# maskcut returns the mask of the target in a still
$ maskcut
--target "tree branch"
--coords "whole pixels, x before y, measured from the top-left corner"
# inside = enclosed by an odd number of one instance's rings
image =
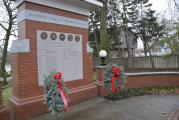
[[[11,33],[10,35],[16,37],[17,38],[18,37],[15,33]]]
[[[3,25],[0,23],[0,27],[4,29],[6,32],[7,30],[7,28]]]

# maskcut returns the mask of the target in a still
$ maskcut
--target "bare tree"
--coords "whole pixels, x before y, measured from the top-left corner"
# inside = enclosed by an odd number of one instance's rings
[[[0,11],[1,11],[0,17],[1,15],[0,23],[0,27],[1,33],[3,36],[3,37],[0,42],[1,42],[2,51],[1,64],[1,69],[0,73],[4,80],[5,85],[7,83],[6,76],[6,71],[5,66],[7,59],[7,52],[9,41],[11,37],[11,36],[15,36],[16,38],[16,29],[17,31],[16,27],[17,23],[16,18],[16,8],[14,2],[14,0],[0,0],[0,9],[1,7]]]

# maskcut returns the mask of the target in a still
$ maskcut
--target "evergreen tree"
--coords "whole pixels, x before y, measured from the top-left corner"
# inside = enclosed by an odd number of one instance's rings
[[[109,0],[108,4],[108,8],[107,19],[108,27],[115,27],[113,26],[117,27],[118,25],[119,20],[121,19],[120,14],[120,8],[119,10],[120,6],[118,0]]]
[[[100,9],[98,8],[93,11],[91,11],[89,18],[89,37],[90,45],[91,43],[94,50],[94,54],[93,54],[95,58],[97,56],[100,49],[100,30],[99,32],[100,26],[100,20],[99,22],[100,18]]]
[[[120,13],[120,9],[119,11],[120,6],[119,5],[118,0],[109,0],[108,4],[108,8],[107,21],[108,30],[107,28],[108,36],[108,38],[110,42],[110,49],[118,49],[119,43],[119,21],[121,20]]]
[[[163,26],[159,24],[157,20],[157,16],[155,16],[155,11],[154,11],[150,9],[146,10],[148,11],[145,11],[143,16],[141,20],[138,20],[138,26],[136,26],[137,33],[140,37],[143,42],[144,46],[144,51],[146,55],[148,50],[149,53],[150,51],[149,49],[153,46],[151,46],[152,44],[150,43],[155,43],[159,41],[159,40],[163,35],[163,31],[162,33]]]
[[[142,19],[138,20],[138,25],[136,27],[137,33],[140,37],[143,42],[144,48],[144,52],[146,57],[148,52],[149,53],[151,62],[153,68],[155,68],[154,63],[152,57],[151,50],[154,44],[155,45],[163,35],[162,28],[163,30],[163,26],[159,24],[157,20],[157,16],[155,15],[155,11],[154,11],[150,9],[149,9],[141,14],[143,14]]]
[[[106,0],[103,2],[103,6],[104,7],[100,8],[100,49],[102,50],[106,50],[109,56],[109,51],[110,43],[108,39],[107,30],[107,24],[106,26],[107,20],[107,11],[108,13],[107,9],[108,5],[107,7],[108,3],[108,0]]]
[[[120,17],[119,14],[120,13],[119,8],[118,10],[119,5],[116,0],[106,0],[102,2],[104,3],[104,4],[103,8],[98,8],[95,10],[91,12],[89,22],[90,20],[90,39],[95,39],[95,42],[98,50],[102,49],[107,50],[108,54],[110,51],[110,40],[108,39],[108,35],[111,36],[111,33],[116,33],[112,35],[117,41],[117,35],[118,37],[116,30],[117,32],[117,24]]]
[[[132,25],[137,21],[138,16],[138,12],[139,12],[137,8],[138,3],[137,1],[139,0],[119,0],[119,4],[121,5],[120,12],[121,10],[121,14],[120,15],[122,19],[121,20],[121,26],[123,29],[125,33],[125,37],[126,45],[128,53],[128,57],[131,57],[131,54],[129,46],[128,35],[128,30],[131,30]]]
[[[104,7],[99,9],[95,11],[95,14],[92,13],[91,16],[94,20],[90,20],[96,27],[91,27],[96,30],[100,29],[100,39],[96,44],[100,44],[100,49],[104,49],[108,51],[109,53],[110,41],[109,39],[108,41],[108,36],[112,36],[113,42],[114,40],[117,45],[119,42],[119,37],[118,39],[119,33],[119,29],[123,29],[125,33],[126,45],[129,58],[131,55],[129,46],[128,35],[128,31],[130,30],[142,39],[144,45],[144,49],[145,53],[147,53],[147,49],[151,48],[150,44],[148,44],[152,41],[158,41],[162,34],[161,33],[162,26],[159,25],[157,21],[157,17],[155,15],[155,11],[153,11],[149,8],[153,5],[149,3],[149,0],[110,0],[106,1],[102,1],[104,2]],[[92,38],[98,38],[97,35],[99,35],[99,34],[95,34]],[[101,25],[100,26],[99,28],[99,24]]]
[[[136,32],[138,31],[136,30],[138,25],[138,20],[142,20],[144,13],[146,10],[147,12],[148,8],[149,10],[152,5],[153,4],[149,3],[149,0],[137,0],[135,1],[136,7],[136,8],[138,11],[137,10],[137,15],[134,16],[137,17],[134,22],[131,23],[130,30],[131,30],[135,33],[138,34]]]

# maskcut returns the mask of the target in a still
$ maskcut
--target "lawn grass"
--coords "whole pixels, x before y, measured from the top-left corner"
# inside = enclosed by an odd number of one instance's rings
[[[8,88],[3,89],[2,96],[3,94],[3,104],[6,108],[9,104],[9,99],[12,94],[12,87],[8,87]]]
[[[8,84],[3,85],[2,88],[3,89],[4,89],[8,88],[12,86],[12,81],[8,81]]]
[[[97,73],[95,72],[93,72],[93,81],[96,81],[97,79]]]

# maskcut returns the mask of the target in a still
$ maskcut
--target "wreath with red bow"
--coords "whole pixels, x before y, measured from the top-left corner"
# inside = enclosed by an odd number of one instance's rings
[[[125,73],[123,67],[119,66],[115,64],[108,64],[105,71],[104,76],[104,81],[105,87],[109,88],[112,92],[117,92],[121,89],[125,87],[126,86],[124,86],[127,81],[127,77],[128,77]]]
[[[44,99],[45,103],[48,107],[51,112],[54,113],[58,113],[64,111],[68,112],[69,110],[69,108],[68,104],[69,100],[67,95],[67,91],[68,91],[62,79],[62,73],[60,72],[55,71],[51,71],[49,75],[47,76],[45,76],[44,84],[45,90],[45,94]]]

